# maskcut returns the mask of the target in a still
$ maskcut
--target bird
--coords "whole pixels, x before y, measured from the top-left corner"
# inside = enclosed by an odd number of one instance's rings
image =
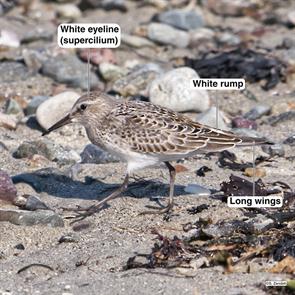
[[[168,205],[157,210],[147,211],[143,213],[169,213],[173,207],[174,186],[176,173],[174,166],[169,162],[190,157],[200,153],[219,152],[238,146],[245,146],[258,145],[267,143],[264,138],[242,137],[232,132],[219,129],[204,125],[194,121],[182,114],[149,102],[142,101],[118,99],[103,92],[95,91],[83,95],[77,100],[70,111],[61,119],[42,134],[43,136],[65,125],[72,123],[78,123],[84,126],[89,139],[93,144],[114,155],[127,163],[127,167],[124,181],[117,189],[104,199],[84,210],[86,215],[91,215],[98,211],[109,201],[117,197],[127,189],[130,174],[138,170],[164,162],[169,171],[170,179]]]

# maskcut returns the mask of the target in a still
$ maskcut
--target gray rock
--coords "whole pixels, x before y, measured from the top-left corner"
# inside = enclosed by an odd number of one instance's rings
[[[157,17],[157,20],[162,23],[164,23],[183,30],[190,30],[202,27],[204,24],[203,16],[199,13],[193,10],[189,11],[185,10],[176,9],[172,10],[171,10],[160,13]]]
[[[188,33],[187,32],[176,29],[168,25],[159,23],[152,23],[148,25],[147,30],[147,35],[149,39],[154,41],[160,44],[168,45],[172,45],[176,47],[183,48],[187,47],[190,41],[190,37]]]
[[[17,126],[17,121],[15,117],[16,116],[5,114],[4,114],[0,112],[0,127],[3,127],[11,130],[15,130]]]
[[[47,100],[50,97],[46,96],[34,96],[30,102],[29,103],[25,110],[26,115],[32,115],[36,113],[36,111],[40,104]]]
[[[6,103],[5,108],[5,113],[8,114],[15,114],[13,115],[19,114],[23,112],[21,107],[17,101],[13,99],[9,99]]]
[[[55,7],[57,12],[59,16],[66,19],[73,20],[77,18],[81,17],[82,14],[80,9],[74,4],[70,3],[66,3],[66,4],[59,5]]]
[[[0,83],[8,83],[12,82],[25,80],[32,76],[27,67],[23,64],[18,62],[10,61],[2,61],[0,64]]]
[[[260,118],[265,115],[269,114],[271,110],[271,107],[266,105],[257,105],[255,107],[245,114],[244,113],[244,118],[251,120],[256,120]]]
[[[5,29],[0,31],[0,46],[3,47],[19,47],[20,45],[20,41],[18,37],[14,32],[10,30],[5,30]],[[1,16],[1,12],[0,14]]]
[[[265,216],[261,214],[259,214],[250,220],[245,222],[247,223],[254,227],[254,230],[260,233],[261,232],[263,232],[273,227],[274,223],[275,223],[273,219],[268,218]]]
[[[46,130],[67,114],[71,109],[74,104],[80,96],[78,93],[71,91],[66,91],[49,98],[39,105],[36,112],[36,118],[41,127],[42,127]]]
[[[162,73],[162,70],[157,64],[149,63],[143,65],[139,65],[133,68],[129,74],[119,79],[114,83],[112,88],[123,96],[133,96],[138,94],[147,95],[147,89],[150,83]]]
[[[95,8],[102,8],[106,10],[119,10],[126,13],[127,9],[125,1],[126,0],[82,0],[82,5],[85,4]]]
[[[208,189],[197,184],[188,184],[184,189],[185,192],[199,196],[209,196],[211,195],[211,191]]]
[[[61,146],[56,144],[52,141],[48,139],[44,138],[39,140],[27,142],[22,143],[13,154],[14,158],[27,158],[31,157],[36,154],[41,155],[52,161],[58,162],[60,164],[65,165],[70,164],[74,164],[80,160],[80,156],[74,150],[65,149]]]
[[[127,44],[127,45],[135,48],[150,47],[154,47],[155,45],[154,43],[149,40],[145,38],[133,35],[126,34],[122,34],[121,37],[121,39],[122,43]]]
[[[212,106],[206,111],[200,114],[196,117],[196,121],[200,123],[211,127],[218,128],[224,130],[229,130],[230,128],[228,127],[226,122],[230,121],[229,120],[226,116],[225,113],[220,110],[218,110],[218,121],[217,118],[217,110],[215,106]]]
[[[198,74],[192,69],[188,67],[181,67],[167,72],[152,82],[150,87],[149,92],[150,101],[155,104],[172,109],[179,112],[192,110],[197,111],[204,111],[208,109],[210,104],[210,100],[207,91],[202,89],[191,89],[190,84],[191,80],[199,78]]]
[[[286,139],[285,139],[283,143],[291,146],[295,146],[295,134],[291,136]]]
[[[10,177],[5,171],[1,170],[0,171],[0,200],[2,200],[13,203],[14,200],[17,196],[17,192],[16,188],[13,183]]]
[[[241,41],[240,37],[232,33],[226,32],[225,32],[218,35],[218,41],[221,43],[233,46],[236,46],[240,44],[241,42]]]
[[[30,226],[40,224],[49,226],[54,227],[62,227],[64,226],[64,222],[61,216],[52,211],[46,211],[42,210],[38,211],[26,211],[22,210],[4,209],[0,209],[0,221],[5,222],[9,222],[16,225]]]
[[[81,157],[81,163],[86,163],[101,164],[105,163],[118,162],[119,160],[120,159],[108,153],[101,149],[97,146],[93,144],[88,144],[84,149],[80,155]]]
[[[50,208],[43,202],[38,198],[34,196],[30,195],[28,195],[26,199],[26,202],[24,206],[24,209],[32,211],[39,210],[37,209],[45,210],[49,210]]]
[[[276,156],[283,157],[285,154],[285,150],[283,146],[284,145],[279,144],[275,144],[273,145],[266,145],[262,146],[262,150],[268,154],[272,157]]]
[[[87,77],[87,64],[82,62],[76,55],[72,54],[62,55],[55,56],[50,58],[43,62],[42,69],[43,74],[48,76],[52,78],[56,81],[60,83],[64,83],[74,87],[79,87],[86,90],[88,86]],[[91,89],[98,86],[100,81],[96,75],[92,72],[90,72],[90,85]]]
[[[99,64],[99,72],[104,80],[107,81],[115,81],[127,74],[127,70],[116,65],[109,63],[104,62]]]

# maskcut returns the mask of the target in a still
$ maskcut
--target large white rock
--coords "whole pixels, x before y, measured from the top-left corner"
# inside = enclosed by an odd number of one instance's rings
[[[195,111],[202,112],[208,109],[210,105],[210,99],[208,94],[206,90],[202,89],[193,89],[190,85],[192,79],[198,79],[199,77],[197,73],[192,69],[188,67],[182,67],[180,68],[174,69],[164,74],[152,82],[149,91],[150,101],[155,104],[180,112],[193,110]]]
[[[37,109],[36,114],[36,118],[41,127],[47,129],[54,124],[69,112],[74,104],[80,96],[78,93],[71,91],[66,91],[52,97],[41,103]]]

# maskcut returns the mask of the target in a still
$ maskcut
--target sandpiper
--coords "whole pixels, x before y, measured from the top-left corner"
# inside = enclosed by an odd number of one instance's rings
[[[106,202],[118,196],[127,188],[129,176],[133,171],[164,162],[169,170],[170,176],[170,188],[168,205],[163,209],[147,212],[164,213],[170,211],[173,205],[175,168],[168,162],[193,156],[199,153],[222,151],[237,146],[266,143],[263,139],[247,137],[241,137],[231,132],[225,131],[200,124],[181,114],[148,102],[119,100],[101,92],[91,92],[80,97],[66,116],[60,120],[41,135],[46,134],[69,123],[79,123],[83,125],[91,142],[103,149],[127,162],[127,169],[124,181],[120,187],[107,197],[95,205],[85,209],[85,214],[90,215],[100,210]]]

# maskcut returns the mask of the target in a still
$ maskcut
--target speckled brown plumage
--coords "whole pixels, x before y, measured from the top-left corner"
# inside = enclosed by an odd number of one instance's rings
[[[251,138],[242,138],[233,133],[206,126],[193,121],[185,116],[162,107],[147,102],[129,101],[114,98],[103,93],[97,92],[92,92],[79,98],[68,115],[50,128],[45,134],[68,123],[81,123],[86,129],[87,134],[91,142],[116,155],[127,162],[128,170],[124,183],[127,186],[128,174],[135,170],[156,164],[160,162],[165,162],[170,172],[170,203],[172,204],[175,170],[169,163],[170,161],[192,156],[198,153],[213,151],[220,151],[240,145],[256,143],[262,143],[263,140]],[[113,194],[106,199],[108,200],[114,197]],[[106,200],[99,202],[99,205],[103,204]]]

